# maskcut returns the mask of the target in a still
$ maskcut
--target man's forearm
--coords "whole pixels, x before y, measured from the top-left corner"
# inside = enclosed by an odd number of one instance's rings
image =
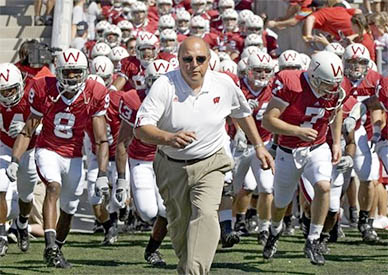
[[[239,125],[246,135],[248,139],[252,144],[256,145],[260,145],[263,143],[261,138],[259,134],[252,116],[250,114],[250,116],[243,118],[235,118],[235,119]]]
[[[145,143],[157,145],[168,145],[168,141],[169,137],[171,137],[172,134],[166,131],[161,130],[155,126],[153,125],[146,125],[139,127],[135,128],[134,133],[137,138],[145,142]]]
[[[97,154],[97,158],[99,171],[103,172],[107,172],[107,169],[109,161],[109,147],[108,142],[102,142],[101,144],[97,145],[96,146]]]
[[[269,131],[273,133],[278,135],[297,136],[299,126],[293,125],[286,122],[278,118],[270,116],[264,116],[263,123],[263,127]]]
[[[39,124],[41,119],[32,115],[27,119],[27,120],[25,125],[23,129],[17,137],[14,144],[12,151],[12,156],[20,160],[21,157],[26,150],[27,150],[36,128]]]
[[[310,36],[312,35],[312,31],[315,21],[315,17],[311,15],[306,18],[305,23],[303,29],[303,36],[311,37]]]
[[[336,116],[333,122],[330,126],[333,140],[333,144],[335,144],[339,145],[340,143],[341,137],[341,133],[343,118],[343,113],[342,108],[336,115]]]

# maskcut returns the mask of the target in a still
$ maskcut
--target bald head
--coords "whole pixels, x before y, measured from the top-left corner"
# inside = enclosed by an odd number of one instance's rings
[[[203,80],[207,70],[210,58],[210,50],[208,45],[203,39],[196,37],[189,37],[184,40],[180,46],[178,54],[179,65],[182,76],[186,82],[190,87],[194,89],[202,87]]]
[[[181,43],[181,44],[178,51],[178,59],[182,52],[186,52],[188,50],[193,50],[195,49],[204,50],[207,52],[207,56],[210,57],[210,49],[208,43],[203,40],[204,39],[197,37],[191,36],[187,38]]]

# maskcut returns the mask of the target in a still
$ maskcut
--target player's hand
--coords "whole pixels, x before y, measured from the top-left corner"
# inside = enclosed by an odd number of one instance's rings
[[[95,186],[95,190],[96,196],[103,198],[105,202],[109,201],[109,192],[108,177],[106,176],[99,176],[96,181]]]
[[[20,165],[16,162],[12,161],[9,165],[7,169],[6,170],[6,174],[7,176],[11,182],[15,182],[17,178],[17,174],[19,166]]]
[[[309,128],[299,127],[298,133],[297,136],[298,137],[304,141],[313,141],[317,138],[318,134],[318,133],[315,129]]]
[[[338,144],[333,144],[332,147],[332,164],[334,165],[338,164],[341,159],[342,153],[341,146]]]
[[[234,141],[236,146],[236,150],[239,151],[244,151],[247,147],[247,139],[244,132],[241,128],[238,128],[234,137]]]
[[[270,20],[266,22],[266,28],[272,28],[276,27],[276,21],[272,20]]]
[[[167,142],[169,146],[176,148],[184,148],[195,141],[196,140],[197,140],[195,133],[196,132],[190,131],[180,131],[174,134],[173,134],[169,137]]]
[[[8,135],[12,138],[16,138],[19,133],[21,132],[25,125],[25,122],[19,121],[17,121],[13,120],[10,125],[9,128]]]
[[[263,170],[271,169],[273,174],[275,173],[275,165],[274,160],[270,154],[263,145],[262,147],[258,147],[255,149],[257,158],[261,161],[261,166]]]
[[[246,102],[248,102],[248,104],[250,107],[252,111],[258,107],[259,105],[259,104],[258,100],[254,99],[250,99]]]
[[[122,179],[118,178],[116,184],[116,192],[115,196],[118,202],[122,205],[124,205],[127,199],[127,190],[128,184],[126,180],[124,179]]]
[[[339,162],[336,167],[337,171],[344,173],[349,169],[353,167],[353,160],[351,156],[342,156]]]
[[[356,119],[350,116],[346,118],[345,118],[343,122],[343,128],[346,134],[350,133],[353,129],[354,131],[356,124]]]

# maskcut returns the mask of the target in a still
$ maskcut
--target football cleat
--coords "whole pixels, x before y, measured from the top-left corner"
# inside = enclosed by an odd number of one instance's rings
[[[366,223],[362,224],[358,223],[358,228],[361,233],[363,241],[367,243],[373,244],[379,242],[379,238],[377,234],[370,225]]]
[[[30,243],[28,229],[27,227],[24,229],[19,228],[16,221],[17,233],[18,246],[22,252],[27,252],[29,248]]]
[[[57,245],[55,245],[51,247],[46,247],[44,251],[44,259],[48,267],[53,267],[67,269],[72,267],[73,266],[69,263],[67,261],[64,257],[64,256],[62,252]]]
[[[102,241],[101,245],[106,246],[112,245],[117,241],[118,237],[118,230],[116,225],[112,225],[105,234],[104,240]]]
[[[269,236],[269,232],[270,231],[264,230],[260,232],[259,231],[258,238],[258,243],[264,246],[265,246]]]
[[[277,234],[276,236],[272,234],[271,228],[269,231],[269,235],[266,243],[265,244],[263,251],[263,255],[264,259],[268,260],[272,258],[275,254],[277,250],[277,243],[281,233]]]
[[[235,231],[241,236],[249,236],[249,232],[246,225],[245,221],[239,221],[241,222],[236,222],[235,227]]]
[[[0,255],[1,257],[6,255],[6,254],[8,250],[8,243],[7,239],[1,237],[0,240]]]
[[[330,234],[326,233],[322,233],[320,237],[320,246],[319,248],[322,254],[324,255],[328,255],[330,252],[330,250],[328,246],[328,242],[330,237]]]
[[[305,244],[304,251],[306,257],[309,258],[311,263],[315,265],[323,265],[325,264],[325,260],[320,248],[320,241],[319,239],[313,240],[307,239]]]
[[[151,266],[156,267],[165,267],[166,265],[166,263],[163,258],[160,252],[158,251],[153,252],[149,252],[145,251],[144,256],[144,258]]]
[[[234,231],[232,231],[228,233],[221,234],[221,238],[222,248],[230,248],[234,246],[234,245],[239,243],[240,242],[240,238],[238,233]]]

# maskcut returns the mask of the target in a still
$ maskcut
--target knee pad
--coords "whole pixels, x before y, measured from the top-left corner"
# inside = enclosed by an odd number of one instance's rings
[[[79,201],[79,199],[75,199],[77,200],[71,200],[65,201],[67,200],[61,200],[60,205],[60,209],[67,214],[72,215],[74,215],[75,214],[78,207]]]

